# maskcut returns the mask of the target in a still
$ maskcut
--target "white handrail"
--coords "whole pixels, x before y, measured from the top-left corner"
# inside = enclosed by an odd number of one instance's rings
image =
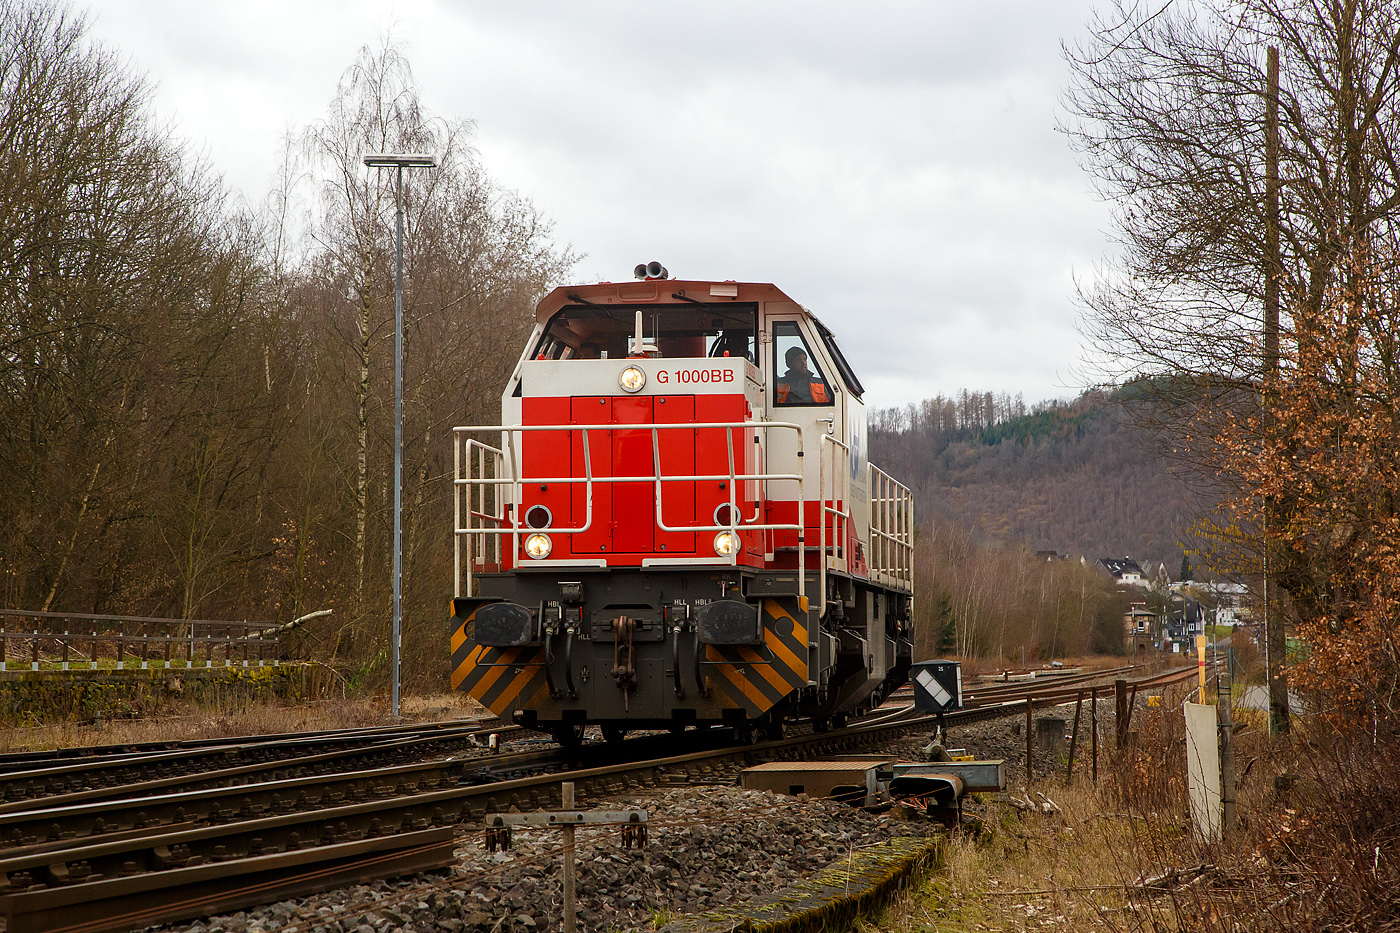
[[[912,590],[913,517],[913,499],[911,490],[872,464],[871,469],[871,555],[869,567],[872,577],[877,575],[882,582],[900,585]]]
[[[478,552],[475,539],[482,538],[481,563],[487,563],[489,542],[494,541],[497,561],[503,563],[502,540],[509,533],[512,554],[518,554],[524,518],[519,511],[525,483],[584,485],[586,509],[583,525],[574,527],[549,526],[549,534],[574,535],[592,528],[594,483],[653,483],[656,526],[667,532],[796,530],[799,542],[799,592],[805,599],[805,487],[803,473],[737,472],[733,436],[735,430],[767,431],[774,428],[795,431],[799,458],[802,454],[802,426],[791,422],[735,422],[699,422],[515,425],[477,425],[454,427],[454,479],[454,594],[459,596],[473,593],[473,568]],[[660,461],[660,430],[692,431],[707,428],[725,430],[729,472],[704,474],[664,474]],[[662,483],[720,481],[729,483],[730,522],[725,524],[668,525],[663,518]],[[652,441],[654,474],[635,476],[593,476],[588,434],[592,431],[650,431]],[[579,432],[583,444],[584,476],[524,477],[516,444],[528,432]],[[768,482],[791,482],[797,485],[797,522],[759,522]],[[746,522],[737,513],[737,482],[758,482],[754,514]],[[498,492],[493,513],[487,509],[487,491],[507,486],[515,514],[508,520]],[[504,449],[492,447],[466,435],[474,432],[490,432],[505,435]],[[462,538],[473,542],[464,568],[460,554]],[[730,556],[729,566],[737,565],[738,552]],[[469,452],[478,450],[476,470]],[[464,448],[468,453],[464,466],[461,452]],[[485,461],[492,457],[490,476]]]
[[[828,517],[832,517],[833,552],[840,555],[836,560],[843,565],[837,568],[848,572],[850,567],[847,540],[849,531],[850,507],[848,471],[838,466],[838,452],[844,452],[848,459],[850,450],[849,446],[832,435],[823,433],[820,437],[820,444],[829,444],[832,472],[830,502],[844,502],[844,510],[827,505],[826,467],[827,461],[824,447],[819,457],[819,562],[820,566],[819,579],[821,594],[819,619],[825,613],[826,583],[828,564],[826,536]]]

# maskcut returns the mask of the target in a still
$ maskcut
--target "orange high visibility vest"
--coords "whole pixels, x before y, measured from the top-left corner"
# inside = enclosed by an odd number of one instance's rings
[[[825,384],[818,381],[811,381],[809,385],[813,404],[830,404],[830,399],[827,393]],[[791,383],[776,383],[777,400],[779,404],[787,404],[788,397],[791,391]]]

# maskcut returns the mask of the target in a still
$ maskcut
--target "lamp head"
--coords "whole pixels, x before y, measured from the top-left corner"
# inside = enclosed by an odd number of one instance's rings
[[[438,163],[436,155],[429,153],[369,153],[362,156],[363,164],[369,167],[380,168],[411,168],[415,167],[428,168],[437,167]]]

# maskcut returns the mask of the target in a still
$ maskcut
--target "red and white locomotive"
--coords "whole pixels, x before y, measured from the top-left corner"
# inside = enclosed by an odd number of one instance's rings
[[[864,391],[830,333],[813,315],[771,284],[672,280],[657,263],[638,267],[638,281],[559,287],[539,302],[535,329],[502,397],[502,425],[459,427],[454,434],[455,582],[452,627],[452,682],[499,715],[574,745],[592,723],[614,740],[630,729],[730,726],[744,736],[779,734],[785,718],[811,716],[821,728],[872,706],[905,680],[911,656],[913,502],[908,490],[867,461]]]

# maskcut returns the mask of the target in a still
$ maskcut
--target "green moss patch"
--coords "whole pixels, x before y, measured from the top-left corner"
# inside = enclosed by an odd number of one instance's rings
[[[899,837],[877,846],[852,853],[849,859],[832,865],[813,877],[784,890],[729,909],[676,919],[661,928],[662,933],[813,933],[817,931],[845,929],[856,920],[876,912],[886,904],[895,891],[920,878],[939,864],[943,846],[942,837]]]
[[[117,670],[21,671],[0,671],[0,726],[37,726],[51,723],[126,718],[152,714],[174,704],[223,707],[274,697],[291,700],[317,697],[324,691],[323,677],[314,666],[286,662],[275,666],[170,670],[163,668]]]

